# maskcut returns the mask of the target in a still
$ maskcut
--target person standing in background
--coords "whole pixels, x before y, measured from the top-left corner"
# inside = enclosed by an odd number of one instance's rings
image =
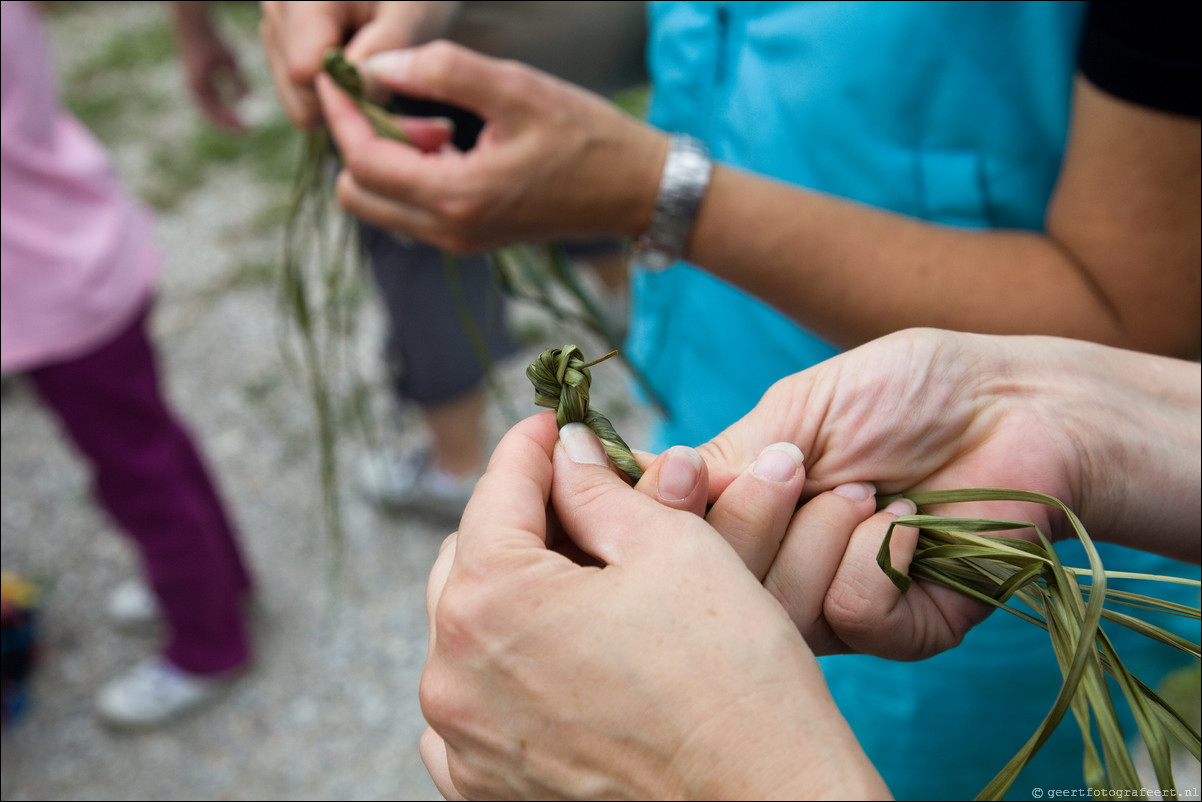
[[[2,117],[0,121],[0,272],[2,276],[0,357],[3,373],[24,375],[92,471],[96,500],[136,546],[156,610],[167,626],[162,652],[141,662],[99,689],[95,708],[102,721],[120,727],[148,727],[165,722],[221,695],[250,664],[252,648],[245,607],[254,584],[227,512],[197,446],[165,396],[148,327],[161,258],[154,244],[151,217],[122,187],[102,145],[59,102],[44,26],[33,2],[2,3]],[[208,93],[217,74],[238,75],[201,9],[184,8],[175,15],[188,66],[209,74],[190,79],[195,92]],[[219,125],[238,127],[237,117],[213,94],[213,105],[201,104]]]

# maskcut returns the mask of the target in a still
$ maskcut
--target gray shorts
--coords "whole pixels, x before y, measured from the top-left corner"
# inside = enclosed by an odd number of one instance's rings
[[[486,372],[472,339],[483,344],[494,363],[514,353],[517,347],[508,330],[504,300],[494,280],[491,267],[484,255],[458,258],[458,287],[447,274],[440,249],[418,242],[406,242],[376,227],[361,225],[363,246],[387,313],[388,323],[384,354],[397,396],[421,405],[432,405],[452,400],[480,386]],[[465,312],[474,323],[474,333],[464,323]]]

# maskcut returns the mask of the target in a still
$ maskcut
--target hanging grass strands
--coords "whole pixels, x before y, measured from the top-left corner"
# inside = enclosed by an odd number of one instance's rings
[[[1177,798],[1172,769],[1171,740],[1179,742],[1198,760],[1200,756],[1199,735],[1181,714],[1127,670],[1099,623],[1104,619],[1199,658],[1199,645],[1137,617],[1112,609],[1117,604],[1199,620],[1199,610],[1148,596],[1108,589],[1108,578],[1140,579],[1199,587],[1197,580],[1106,571],[1083,525],[1073,512],[1055,498],[1037,493],[990,489],[905,494],[918,506],[981,501],[1016,501],[1043,504],[1063,512],[1084,547],[1091,566],[1087,569],[1064,567],[1044,534],[1031,523],[957,518],[918,514],[899,517],[889,528],[878,555],[878,564],[903,593],[915,578],[938,584],[1017,616],[1047,631],[1064,679],[1052,709],[1026,744],[979,794],[978,799],[1000,799],[1067,713],[1071,711],[1081,730],[1084,746],[1084,781],[1100,796],[1144,796],[1144,782],[1138,775],[1107,684],[1107,674],[1116,681],[1131,710],[1165,798]],[[918,527],[921,535],[907,576],[891,565],[889,547],[895,526]],[[1039,544],[988,533],[1032,528],[1038,536]],[[1095,742],[1091,720],[1097,731],[1101,749]],[[1026,610],[1007,603],[1021,600]]]
[[[357,246],[354,231],[334,203],[328,189],[328,179],[333,173],[335,158],[324,133],[314,132],[307,134],[294,188],[292,203],[285,231],[279,298],[283,321],[294,330],[300,355],[293,354],[280,338],[283,360],[304,376],[314,415],[318,437],[320,482],[324,523],[334,549],[331,570],[336,573],[340,561],[343,533],[338,475],[336,394],[330,384],[343,373],[341,366],[351,361],[345,350],[354,329],[362,290],[359,272],[345,269],[347,259]],[[357,388],[354,394],[357,406],[366,402],[365,388]]]
[[[324,520],[334,547],[334,565],[338,564],[343,534],[339,485],[337,423],[341,419],[339,386],[351,381],[352,395],[347,413],[363,430],[368,441],[375,439],[366,383],[361,378],[342,375],[351,355],[343,353],[357,317],[349,300],[363,295],[363,271],[358,268],[362,257],[355,224],[336,204],[329,184],[339,165],[338,156],[325,132],[309,133],[296,181],[293,203],[287,228],[280,295],[285,318],[299,337],[299,359],[286,352],[286,357],[304,372],[317,424]],[[615,329],[575,276],[565,252],[557,246],[516,246],[496,250],[489,255],[501,289],[532,284],[540,288],[531,298],[558,318],[584,324],[612,346],[616,345]],[[359,71],[345,59],[342,49],[332,49],[323,56],[323,70],[355,102],[378,135],[407,145],[412,142],[387,110],[367,97]],[[516,421],[517,416],[496,372],[483,337],[463,295],[458,260],[452,253],[444,253],[443,264],[458,316],[486,379],[506,415]],[[622,442],[607,419],[593,411],[584,413],[588,423],[610,447]],[[561,308],[551,298],[556,287],[575,300],[576,310]],[[634,367],[630,368],[654,403],[659,401]],[[624,469],[638,471],[632,457],[625,458]]]
[[[549,348],[540,353],[527,369],[526,375],[535,387],[535,405],[555,410],[559,428],[571,422],[584,423],[598,436],[610,458],[634,483],[644,474],[628,446],[605,416],[589,407],[591,376],[590,367],[616,355],[616,350],[592,362],[586,362],[579,348],[574,345],[566,345],[562,348]]]

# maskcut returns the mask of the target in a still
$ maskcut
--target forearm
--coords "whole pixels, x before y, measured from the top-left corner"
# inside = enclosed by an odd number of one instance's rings
[[[900,329],[918,326],[1002,334],[1039,333],[1074,337],[1137,349],[1164,347],[1128,327],[1119,309],[1124,299],[1110,298],[1079,261],[1049,235],[1033,232],[959,229],[941,226],[780,183],[729,168],[718,167],[698,216],[690,245],[690,261],[764,299],[817,334],[847,348]],[[1197,314],[1195,302],[1188,302],[1196,309],[1179,313],[1184,329]]]
[[[213,24],[209,2],[190,2],[174,0],[167,4],[171,12],[176,37],[182,47],[196,47],[198,42],[218,38]]]
[[[989,333],[1063,335],[1138,350],[1195,358],[1202,350],[1202,314],[1198,302],[1202,234],[1201,167],[1198,120],[1164,113],[1116,100],[1080,79],[1075,92],[1070,136],[1042,232],[953,228],[887,212],[726,169],[717,169],[697,220],[690,256],[693,262],[771,302],[816,333],[849,347],[901,328],[920,326]]]

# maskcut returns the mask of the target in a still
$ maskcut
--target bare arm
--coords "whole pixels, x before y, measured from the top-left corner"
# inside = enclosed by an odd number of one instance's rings
[[[1132,106],[1079,81],[1068,152],[1043,232],[956,229],[909,218],[724,167],[717,168],[690,241],[689,260],[771,303],[819,334],[843,346],[859,344],[891,331],[916,326],[996,333],[1048,333],[1192,358],[1202,349],[1199,304],[1200,174],[1199,122]],[[456,102],[480,113],[490,125],[472,154],[415,155],[376,141],[333,92],[323,99],[349,165],[340,190],[344,204],[365,218],[456,250],[477,250],[506,242],[567,234],[639,235],[649,220],[667,135],[629,120],[599,99],[517,64],[486,59],[441,42],[365,64],[367,74],[394,90]]]
[[[984,231],[942,227],[728,169],[717,170],[693,232],[690,260],[773,304],[823,337],[851,347],[904,327],[921,326],[988,333],[1031,333],[1061,335],[1185,357],[1199,355],[1200,178],[1199,121],[1140,108],[1113,98],[1080,80],[1067,156],[1048,211],[1046,232]]]
[[[206,2],[170,2],[170,6],[176,36],[189,90],[198,108],[213,125],[232,131],[242,130],[246,127],[236,111],[236,104],[248,91],[248,86],[234,54],[220,34],[212,19],[210,4]]]

